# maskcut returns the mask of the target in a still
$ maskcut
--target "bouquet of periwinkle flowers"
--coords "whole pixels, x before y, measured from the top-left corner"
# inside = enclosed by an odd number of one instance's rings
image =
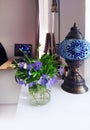
[[[24,53],[23,61],[21,62],[16,62],[15,60],[14,64],[17,70],[15,74],[15,78],[17,82],[18,83],[25,86],[29,88],[29,92],[34,96],[36,96],[33,94],[37,92],[38,91],[39,91],[41,95],[50,88],[57,82],[57,75],[59,74],[63,74],[64,70],[63,72],[63,65],[59,65],[57,61],[55,60],[55,56],[53,55],[47,54],[43,54],[40,59],[38,58],[31,58],[27,56],[29,55],[25,54]]]

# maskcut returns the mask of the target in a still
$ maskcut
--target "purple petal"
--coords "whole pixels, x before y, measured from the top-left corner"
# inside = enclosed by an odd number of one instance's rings
[[[61,76],[64,74],[65,70],[63,66],[62,66],[58,69]]]
[[[28,71],[29,70],[33,68],[33,65],[32,64],[28,64],[27,67]]]
[[[38,82],[40,84],[44,86],[46,86],[46,85],[48,81],[47,77],[45,76],[47,75],[43,75],[42,78],[41,76]]]
[[[46,85],[47,89],[48,88],[52,87],[56,82],[57,84],[57,76],[53,76],[55,77],[49,79]]]
[[[17,81],[18,84],[25,85],[26,87],[26,84],[23,80],[18,78]]]
[[[28,84],[28,87],[32,87],[37,83],[34,82],[32,82]]]
[[[39,61],[36,61],[34,64],[34,69],[36,70],[40,70],[42,65],[43,64]]]
[[[19,62],[18,65],[19,68],[23,68],[25,63],[26,62]]]

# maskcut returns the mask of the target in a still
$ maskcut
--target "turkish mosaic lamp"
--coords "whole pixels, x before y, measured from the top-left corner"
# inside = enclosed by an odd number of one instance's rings
[[[87,92],[88,91],[88,87],[86,85],[84,78],[79,74],[78,69],[83,63],[86,58],[90,55],[90,44],[89,42],[85,40],[83,36],[79,30],[76,25],[76,23],[74,23],[74,25],[71,29],[67,36],[66,36],[65,40],[64,40],[59,44],[58,51],[59,55],[64,58],[69,67],[69,71],[67,75],[64,80],[64,84],[63,82],[62,87],[65,91],[72,93],[78,94]]]

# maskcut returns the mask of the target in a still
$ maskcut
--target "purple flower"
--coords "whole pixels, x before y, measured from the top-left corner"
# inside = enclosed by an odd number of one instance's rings
[[[43,74],[42,77],[43,78],[47,78],[47,74]]]
[[[28,64],[27,67],[28,71],[29,70],[33,68],[33,65],[32,64]]]
[[[19,68],[24,68],[24,66],[25,62],[19,62],[18,65]]]
[[[26,87],[26,83],[21,79],[18,78],[16,79],[18,84],[25,85]]]
[[[61,76],[64,74],[65,70],[63,66],[62,66],[58,69]]]
[[[49,79],[46,85],[47,89],[48,88],[52,87],[56,82],[57,84],[57,76],[55,75],[54,77]]]
[[[55,75],[52,79],[52,84],[53,84],[57,83],[57,76]]]
[[[34,82],[32,82],[28,84],[28,87],[32,87],[37,83]]]
[[[46,86],[46,85],[48,81],[47,75],[43,75],[42,78],[41,76],[38,82],[40,84],[44,86]]]
[[[32,74],[29,70],[28,72],[28,77],[29,79]]]
[[[40,70],[42,65],[43,64],[39,61],[36,61],[34,64],[34,69],[36,70]]]

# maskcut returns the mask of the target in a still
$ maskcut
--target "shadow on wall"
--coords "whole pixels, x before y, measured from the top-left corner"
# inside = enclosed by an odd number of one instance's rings
[[[7,61],[8,60],[6,52],[2,44],[0,42],[0,65],[1,65]]]

